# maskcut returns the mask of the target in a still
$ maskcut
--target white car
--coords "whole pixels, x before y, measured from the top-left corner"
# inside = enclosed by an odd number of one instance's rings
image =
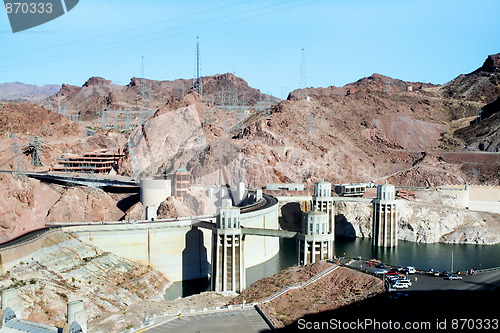
[[[401,289],[408,288],[409,286],[408,284],[402,283],[396,283],[394,284],[390,287],[397,289]]]
[[[382,269],[378,270],[377,270],[373,273],[376,274],[384,274],[388,272],[388,270]]]
[[[446,279],[451,280],[462,280],[462,276],[457,275],[455,274],[451,274],[453,275],[448,275],[446,278]]]
[[[414,274],[416,271],[415,267],[411,266],[407,266],[406,268],[406,272],[409,274]]]
[[[408,284],[406,285],[410,286],[412,285],[410,280],[409,280],[405,278],[401,278],[403,279],[399,279],[395,281],[395,283],[404,284]]]

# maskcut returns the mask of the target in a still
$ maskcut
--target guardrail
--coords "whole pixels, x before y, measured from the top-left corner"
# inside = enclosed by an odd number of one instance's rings
[[[137,328],[132,328],[125,332],[129,333],[136,332],[138,328],[140,333],[144,331],[157,325],[165,323],[173,319],[178,318],[179,315],[194,314],[206,313],[210,313],[222,311],[234,310],[255,307],[259,303],[254,302],[250,303],[241,304],[210,307],[199,308],[195,309],[175,310],[166,311],[162,313],[149,315],[143,318],[143,323]],[[154,319],[160,317],[168,317],[170,316],[174,316],[170,319],[161,321],[155,324]]]
[[[479,272],[485,272],[499,270],[500,268],[500,267],[492,267],[494,268],[481,269],[477,269],[474,271]]]
[[[256,310],[266,323],[270,328],[272,332],[276,332],[276,328],[279,327],[281,327],[282,326],[272,320],[272,318],[267,317],[257,304],[254,306]]]
[[[0,243],[0,251],[6,250],[23,246],[34,242],[40,238],[47,235],[51,234],[57,231],[60,231],[60,229],[56,227],[57,228],[42,228],[36,229],[24,234],[20,235],[17,237],[6,241],[2,243]],[[32,232],[36,232],[37,231],[44,231],[37,235],[36,235],[29,239],[21,241],[18,243],[11,244],[9,245],[8,243],[17,241],[15,240],[22,237]],[[45,230],[42,229],[47,229]]]
[[[341,266],[335,265],[334,265],[303,282],[290,285],[281,289],[262,301],[262,303],[266,303],[273,300],[274,299],[291,290],[299,288],[304,287],[316,281],[330,273],[340,267]]]
[[[241,208],[240,211],[241,213],[245,213],[245,212],[260,208],[260,207],[264,206],[267,202],[267,201],[265,198],[261,198],[260,200],[255,203]]]

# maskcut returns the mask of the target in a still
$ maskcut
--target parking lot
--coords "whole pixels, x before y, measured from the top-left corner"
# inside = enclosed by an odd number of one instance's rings
[[[190,314],[186,314],[168,321],[156,326],[140,331],[141,332],[155,333],[172,332],[180,333],[185,332],[226,332],[251,333],[260,332],[264,330],[269,330],[269,327],[259,314],[254,308],[248,308],[244,309],[206,313]]]
[[[433,276],[423,273],[408,274],[407,276],[413,285],[407,288],[398,290],[426,291],[433,290],[491,290],[500,285],[500,270],[494,270],[496,271],[480,272],[475,275],[467,275],[461,274],[462,280],[449,280],[442,276]],[[345,266],[372,273],[382,268],[375,267],[372,263],[371,267],[368,261],[362,260],[352,260],[350,264],[346,264]],[[391,267],[387,266],[385,269],[389,270]]]

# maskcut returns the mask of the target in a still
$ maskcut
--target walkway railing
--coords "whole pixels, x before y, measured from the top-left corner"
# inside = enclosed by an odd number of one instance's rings
[[[261,303],[266,303],[282,295],[290,290],[291,290],[304,287],[312,283],[313,283],[323,277],[340,267],[341,266],[335,265],[334,265],[303,282],[290,285],[286,287],[281,289],[262,301]]]
[[[477,269],[474,271],[479,272],[486,272],[490,271],[499,270],[500,268],[500,267],[492,267],[494,268],[481,269]]]
[[[243,304],[229,305],[212,307],[208,307],[196,309],[172,310],[157,314],[145,317],[142,325],[140,325],[139,329],[143,329],[137,332],[142,332],[152,327],[155,318],[160,317],[172,317],[169,319],[177,318],[179,313],[186,314],[197,314],[233,310],[254,307],[256,309],[273,331],[280,326],[273,319],[266,316],[257,305],[262,304],[270,301],[290,290],[304,287],[315,282],[316,281],[332,272],[341,266],[333,265],[303,282],[294,284],[281,289],[262,301]],[[127,332],[136,332],[137,328],[130,328]],[[167,319],[154,324],[164,323],[170,321]]]

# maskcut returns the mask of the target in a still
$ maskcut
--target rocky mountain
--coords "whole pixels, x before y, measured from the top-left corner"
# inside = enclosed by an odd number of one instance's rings
[[[470,125],[461,128],[454,132],[456,138],[463,140],[466,149],[491,152],[500,152],[500,57],[500,53],[488,56],[482,67],[471,73],[460,76],[446,84],[441,89],[446,96],[446,94],[464,99],[475,100],[485,103],[477,113],[478,117],[472,121]]]
[[[489,55],[481,67],[469,74],[463,74],[442,86],[440,90],[443,95],[444,96],[456,99],[460,99],[479,102],[483,104],[487,104],[492,102],[500,96],[500,53],[492,55]]]
[[[63,84],[59,94],[52,96],[50,102],[53,107],[57,107],[58,103],[66,107],[70,113],[81,113],[83,120],[94,119],[103,108],[114,110],[172,110],[178,107],[177,101],[193,91],[193,80],[179,79],[171,81],[158,81],[133,77],[128,85],[124,86],[114,84],[110,81],[100,77],[91,77],[80,87],[72,85]],[[230,73],[218,74],[201,78],[203,83],[203,93],[208,103],[220,105],[254,105],[261,101],[267,100],[275,102],[279,99],[263,94],[258,90],[250,87],[246,81]]]
[[[496,112],[495,114],[482,121],[460,129],[455,132],[455,136],[463,140],[466,144],[466,149],[473,150],[491,152],[500,152],[500,112]]]
[[[27,101],[31,101],[31,102],[40,100],[55,94],[60,90],[61,86],[59,85],[44,85],[42,86],[27,84],[19,82],[12,82],[10,83],[4,83],[0,84],[0,100],[10,100]]]
[[[331,86],[326,88],[306,88],[307,95],[311,97],[330,96],[344,96],[356,93],[356,92],[363,91],[369,93],[399,93],[407,91],[421,91],[425,88],[431,88],[437,86],[429,83],[415,82],[409,82],[396,79],[375,73],[369,77],[365,77],[353,83],[349,83],[342,87]],[[299,94],[299,90],[294,90],[289,95],[287,99],[290,100],[297,100]]]
[[[69,152],[82,152],[93,146],[104,147],[108,144],[123,147],[129,156],[120,167],[119,172],[132,171],[137,177],[171,172],[182,164],[190,170],[197,184],[243,181],[254,186],[262,186],[269,182],[304,182],[309,185],[322,178],[338,183],[380,181],[387,179],[397,184],[416,186],[428,186],[452,183],[499,183],[499,165],[494,156],[478,164],[471,153],[451,158],[443,153],[443,149],[455,151],[474,150],[497,151],[498,119],[494,117],[498,92],[498,55],[492,55],[477,71],[463,75],[443,86],[404,81],[377,74],[340,87],[307,88],[308,99],[299,99],[298,91],[292,91],[284,102],[263,94],[232,74],[215,75],[203,78],[203,97],[192,90],[192,80],[157,81],[135,78],[126,86],[116,85],[104,78],[91,77],[82,87],[63,85],[58,96],[50,97],[54,107],[58,100],[72,112],[79,110],[84,119],[94,119],[102,107],[113,109],[157,109],[156,115],[129,134],[105,133],[101,131],[90,137],[74,133],[78,125],[45,109],[21,104],[3,105],[4,119],[0,126],[4,133],[13,132],[50,136],[50,131],[67,132],[68,137],[59,136],[48,149],[52,159]],[[236,112],[219,105],[237,105],[243,103],[257,105],[264,101],[274,104],[268,113],[251,110]],[[479,124],[468,124],[483,108],[490,117]],[[29,112],[46,116],[48,122],[33,123]],[[13,155],[1,159],[8,165]],[[12,140],[4,140],[6,145],[12,145]]]
[[[4,201],[0,207],[0,242],[16,237],[29,231],[43,227],[45,223],[67,221],[115,221],[121,218],[125,213],[117,207],[117,201],[109,194],[99,189],[76,187],[67,188],[57,185],[49,185],[34,179],[28,178],[18,179],[7,173],[0,175],[0,192]]]
[[[467,138],[459,136],[459,128],[468,128],[468,122],[462,119],[478,114],[485,103],[472,99],[450,97],[442,94],[443,87],[424,83],[407,82],[376,74],[343,87],[307,88],[308,99],[298,99],[298,91],[291,92],[288,100],[279,102],[273,107],[270,115],[255,113],[244,114],[243,118],[235,119],[239,114],[209,107],[197,96],[192,96],[190,105],[171,111],[159,112],[130,135],[129,147],[134,154],[130,159],[136,163],[132,168],[139,174],[169,173],[182,162],[201,185],[222,181],[232,183],[241,180],[252,185],[261,186],[268,182],[304,182],[309,185],[322,178],[338,183],[380,181],[387,179],[397,184],[412,186],[429,186],[467,182],[499,184],[499,159],[492,155],[479,164],[472,153],[458,153],[467,146]],[[492,67],[488,62],[473,75],[487,75]],[[450,157],[443,152],[443,148],[458,152]],[[486,140],[496,142],[494,129]],[[490,133],[488,123],[484,123],[481,131]],[[458,89],[458,85],[449,85],[447,89]],[[482,149],[479,144],[470,146]]]
[[[25,102],[21,103],[5,102],[0,104],[0,135],[11,135],[42,136],[46,137],[55,136],[67,136],[80,135],[84,132],[84,128],[80,125],[68,120],[62,116],[49,110],[42,108],[35,104]]]

